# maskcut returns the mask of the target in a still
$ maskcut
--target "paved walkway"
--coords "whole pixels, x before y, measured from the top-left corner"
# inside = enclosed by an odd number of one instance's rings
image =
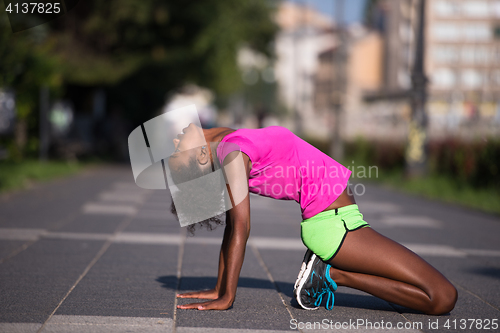
[[[459,290],[459,298],[456,308],[450,315],[435,317],[415,313],[361,292],[340,287],[336,294],[336,304],[333,310],[304,311],[292,299],[292,289],[305,249],[300,240],[300,207],[294,202],[282,202],[252,195],[252,231],[235,303],[230,310],[221,312],[176,310],[176,292],[213,287],[216,280],[218,254],[223,228],[211,232],[201,231],[194,237],[188,237],[168,211],[170,201],[168,192],[142,190],[134,184],[129,167],[105,167],[77,176],[41,185],[28,191],[22,191],[0,199],[0,332],[272,332],[283,331],[356,332],[360,331],[393,332],[467,332],[500,331],[500,218],[454,206],[412,197],[374,186],[366,186],[364,194],[357,199],[366,220],[380,232],[402,243],[422,256],[447,276]]]

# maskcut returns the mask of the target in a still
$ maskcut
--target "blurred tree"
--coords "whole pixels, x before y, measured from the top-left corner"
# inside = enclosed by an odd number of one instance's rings
[[[244,43],[257,51],[270,55],[269,46],[277,29],[273,21],[271,2],[264,0],[208,0],[204,1],[126,0],[105,1],[89,0],[80,2],[74,10],[52,24],[51,40],[56,44],[57,53],[66,81],[71,84],[95,86],[100,85],[112,86],[109,98],[121,101],[121,107],[133,115],[137,121],[145,119],[163,104],[166,92],[189,82],[210,88],[220,95],[226,95],[238,89],[241,79],[236,60],[237,49]]]
[[[220,96],[228,95],[240,88],[241,76],[236,63],[236,52],[242,44],[268,55],[270,51],[269,45],[277,29],[273,19],[273,0],[207,0],[203,1],[145,0],[83,0],[72,10],[65,15],[49,23],[22,32],[12,33],[5,13],[0,16],[0,87],[10,87],[15,90],[17,107],[17,123],[16,138],[18,150],[22,152],[28,141],[27,128],[33,125],[36,129],[38,118],[37,110],[40,86],[48,86],[63,91],[65,87],[88,88],[105,87],[108,93],[108,102],[126,113],[133,122],[146,121],[164,104],[166,92],[188,83],[193,83],[212,89]]]
[[[37,139],[28,140],[28,130],[36,131],[37,123],[36,109],[38,101],[39,89],[42,85],[55,89],[60,87],[61,79],[57,72],[57,63],[51,55],[51,45],[46,43],[47,26],[39,26],[35,28],[14,34],[11,32],[7,15],[0,15],[0,87],[12,88],[16,96],[16,121],[14,139],[14,145],[10,145],[10,153],[16,159],[22,158],[28,143],[30,150],[37,151]]]

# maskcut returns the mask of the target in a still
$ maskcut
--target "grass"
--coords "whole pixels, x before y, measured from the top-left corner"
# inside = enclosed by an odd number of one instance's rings
[[[34,182],[45,181],[59,177],[74,174],[81,170],[84,164],[76,162],[56,161],[49,161],[43,162],[35,160],[27,160],[20,162],[12,162],[0,161],[0,193],[17,189],[25,188]]]
[[[409,179],[405,178],[403,170],[399,169],[395,170],[382,170],[378,167],[378,176],[373,173],[368,179],[368,172],[366,172],[366,178],[355,178],[356,171],[351,176],[353,181],[358,182],[362,182],[365,180],[382,184],[388,187],[408,193],[419,195],[427,198],[440,200],[446,202],[453,203],[491,213],[500,214],[500,189],[494,188],[476,188],[466,184],[463,184],[448,176],[432,174],[418,179]],[[358,164],[354,168],[355,171],[361,170],[360,168],[364,167],[368,170],[367,166]],[[346,167],[351,166],[352,171],[352,164],[346,163]]]

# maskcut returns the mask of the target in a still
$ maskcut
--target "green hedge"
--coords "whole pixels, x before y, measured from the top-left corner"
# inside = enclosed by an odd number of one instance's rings
[[[428,150],[429,170],[431,174],[448,176],[456,180],[458,184],[470,185],[477,188],[484,188],[491,187],[500,189],[500,139],[486,139],[479,141],[465,141],[451,138],[440,140],[433,140],[428,143]],[[345,148],[346,161],[354,160],[356,164],[375,165],[384,170],[403,169],[405,164],[405,143],[393,141],[369,141],[360,138],[355,141],[346,143]]]
[[[32,181],[43,181],[53,179],[59,177],[73,174],[79,171],[83,168],[83,164],[79,163],[60,161],[52,161],[42,162],[35,160],[25,160],[20,162],[4,161],[0,161],[0,193],[7,191],[27,187]]]
[[[466,142],[455,139],[447,139],[439,141],[430,142],[428,147],[429,151],[429,159],[431,170],[438,174],[444,174],[452,176],[461,183],[469,184],[475,187],[495,187],[500,188],[500,139],[488,139],[480,141]]]
[[[353,142],[347,142],[344,147],[346,159],[349,163],[352,159],[356,165],[374,165],[381,169],[386,170],[399,169],[404,167],[405,163],[405,146],[399,142],[393,141],[368,141],[362,137]]]

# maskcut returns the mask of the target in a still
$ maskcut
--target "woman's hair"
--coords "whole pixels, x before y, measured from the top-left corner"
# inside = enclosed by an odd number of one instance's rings
[[[189,182],[192,180],[198,179],[211,173],[220,168],[215,150],[212,150],[212,156],[215,156],[213,166],[215,167],[201,168],[200,167],[195,156],[190,159],[187,167],[180,168],[176,170],[170,170],[172,179],[179,191],[175,193],[176,201],[189,202],[196,203],[196,210],[190,213],[190,218],[195,218],[196,212],[204,212],[213,210],[215,205],[220,205],[218,198],[223,198],[216,195],[217,191],[223,193],[225,185],[218,177],[205,177],[203,181],[203,186],[199,186],[196,182]],[[220,214],[187,226],[188,232],[193,236],[196,229],[205,228],[208,230],[214,230],[216,227],[225,223],[224,213]],[[172,198],[171,211],[179,221],[178,213]]]

